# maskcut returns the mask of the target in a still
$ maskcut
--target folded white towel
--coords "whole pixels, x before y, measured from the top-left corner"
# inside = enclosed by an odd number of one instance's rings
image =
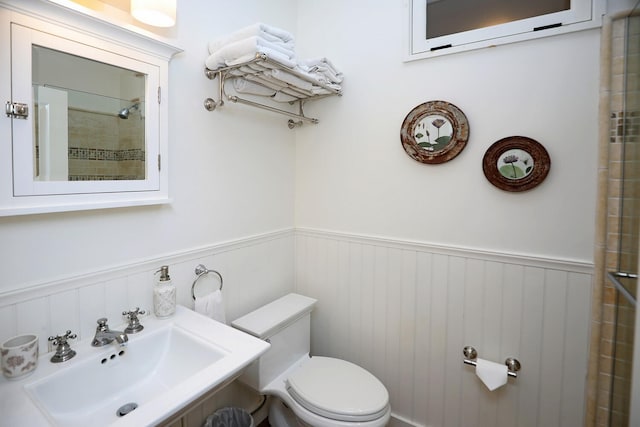
[[[321,58],[317,58],[301,60],[299,64],[307,66],[310,68],[316,66],[323,66],[331,69],[335,73],[339,73],[339,71],[328,58],[324,57],[319,57]]]
[[[273,89],[260,84],[255,83],[242,78],[234,78],[233,81],[233,85],[236,92],[262,96],[266,96],[270,97],[275,95],[276,91]]]
[[[302,79],[286,71],[275,69],[270,70],[270,76],[276,79],[287,83],[293,86],[304,90],[309,91],[313,88],[313,83]]]
[[[284,30],[261,23],[257,23],[238,30],[232,33],[211,41],[208,46],[210,55],[227,44],[247,38],[257,36],[273,43],[294,50],[294,38],[292,34]]]
[[[223,298],[221,290],[217,290],[202,297],[196,297],[194,304],[194,310],[199,313],[223,323],[226,323],[226,318]]]
[[[291,68],[295,66],[294,53],[292,50],[284,49],[260,37],[250,37],[231,43],[225,45],[213,53],[206,59],[205,63],[208,69],[213,70],[226,66],[240,64],[254,58],[257,53],[265,53],[272,59],[285,65]]]
[[[323,82],[340,83],[343,81],[343,73],[338,70],[328,58],[322,57],[324,58],[302,60],[299,64],[300,69],[307,72],[312,75],[316,76],[316,78]]]
[[[330,68],[318,66],[310,68],[309,74],[314,76],[319,81],[326,83],[334,83],[338,84],[343,81],[343,77],[342,73],[337,73],[333,72]]]

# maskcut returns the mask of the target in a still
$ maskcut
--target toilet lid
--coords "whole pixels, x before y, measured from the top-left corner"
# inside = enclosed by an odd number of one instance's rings
[[[364,369],[352,363],[339,359],[315,356],[311,358],[298,369],[293,372],[287,379],[287,388],[290,395],[304,408],[318,415],[328,418],[343,421],[370,421],[382,417],[388,409],[389,395],[383,384],[374,376]]]

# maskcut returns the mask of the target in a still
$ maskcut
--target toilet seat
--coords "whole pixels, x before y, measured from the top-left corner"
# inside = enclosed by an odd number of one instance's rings
[[[363,422],[375,420],[381,417],[388,411],[389,403],[389,398],[387,390],[379,380],[369,372],[355,364],[340,359],[314,356],[287,377],[286,388],[292,398],[307,410],[323,417],[340,421],[357,422]]]

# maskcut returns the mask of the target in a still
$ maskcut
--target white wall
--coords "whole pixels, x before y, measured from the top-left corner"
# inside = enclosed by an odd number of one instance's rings
[[[203,108],[204,98],[217,95],[215,82],[206,79],[203,72],[207,40],[259,21],[269,22],[284,28],[295,27],[296,8],[294,0],[229,2],[201,0],[178,1],[178,26],[173,32],[176,44],[185,49],[170,63],[170,144],[169,175],[172,204],[167,206],[143,207],[0,218],[0,294],[60,278],[97,271],[224,241],[293,227],[294,171],[294,134],[287,128],[285,120],[266,112],[257,112],[238,105],[231,105],[212,113]]]
[[[611,15],[613,14],[626,12],[632,10],[637,4],[637,0],[607,0],[607,13]]]
[[[344,96],[310,104],[306,110],[321,119],[319,126],[303,128],[297,132],[295,221],[296,227],[296,290],[320,299],[313,316],[312,353],[346,358],[370,369],[390,390],[394,424],[439,427],[474,426],[576,426],[584,424],[596,195],[600,30],[592,30],[413,62],[404,62],[403,38],[409,24],[404,2],[324,1],[300,0],[297,45],[304,56],[327,56],[345,72]],[[469,143],[459,156],[443,165],[423,165],[406,155],[400,143],[400,126],[409,110],[431,99],[454,103],[466,114],[470,125]],[[508,193],[491,186],[482,173],[482,157],[493,142],[513,134],[531,137],[545,146],[551,157],[551,173],[539,187],[524,193]],[[474,344],[481,357],[500,362],[510,355],[519,359],[523,367],[520,377],[490,394],[462,361],[462,347]]]
[[[304,0],[299,2],[298,45],[304,56],[328,56],[345,72],[344,97],[311,104],[306,109],[321,118],[320,125],[299,130],[297,140],[296,185],[296,227],[323,229],[472,248],[585,261],[592,261],[595,200],[598,93],[599,29],[412,62],[403,62],[403,37],[409,23],[403,2],[331,1],[316,2]],[[458,106],[468,118],[470,129],[469,143],[459,156],[445,164],[424,166],[406,155],[400,144],[400,127],[408,111],[429,100],[445,100]],[[529,136],[544,145],[551,156],[551,172],[543,184],[527,193],[512,194],[493,187],[484,177],[481,166],[484,153],[494,141],[513,135]]]

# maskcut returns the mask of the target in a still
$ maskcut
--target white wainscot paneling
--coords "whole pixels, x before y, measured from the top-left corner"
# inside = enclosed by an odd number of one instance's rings
[[[294,278],[293,253],[294,239],[292,230],[283,230],[160,257],[85,275],[32,286],[19,291],[0,295],[0,342],[18,334],[29,333],[38,333],[41,352],[46,352],[49,344],[47,338],[70,330],[79,335],[77,340],[92,339],[98,317],[108,317],[110,326],[115,327],[125,322],[121,312],[137,307],[152,312],[152,288],[154,284],[154,273],[162,265],[169,265],[171,278],[177,289],[177,303],[193,308],[191,289],[195,276],[195,266],[201,263],[220,272],[225,280],[223,292],[228,322],[256,308],[293,290]],[[198,281],[198,286],[219,286],[218,282],[213,278],[207,276]]]
[[[593,267],[587,264],[438,247],[310,230],[299,230],[296,234],[296,291],[317,298],[319,302],[312,316],[312,354],[344,358],[365,367],[383,381],[390,393],[394,425],[412,425],[438,427],[562,427],[583,425]],[[507,385],[490,393],[476,376],[473,367],[463,364],[462,348],[472,344],[482,358],[502,362],[508,357],[515,357],[523,364],[517,379],[510,378]]]

